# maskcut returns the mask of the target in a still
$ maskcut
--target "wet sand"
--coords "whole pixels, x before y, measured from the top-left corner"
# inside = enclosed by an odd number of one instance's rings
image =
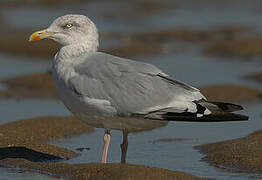
[[[120,46],[102,50],[100,51],[107,53],[117,56],[125,58],[132,58],[140,56],[147,57],[145,56],[158,55],[163,55],[172,54],[170,53],[176,51],[176,48],[171,45],[172,44],[166,43],[161,44],[154,42],[150,43],[150,46],[148,46],[148,43],[142,42],[133,42],[135,43],[130,43],[124,44]]]
[[[200,88],[201,92],[206,96],[208,100],[213,101],[231,102],[236,103],[242,103],[249,102],[249,103],[256,100],[261,99],[262,95],[262,91],[252,88],[246,87],[248,86],[236,85],[225,84],[223,85],[212,85]]]
[[[117,180],[115,179],[123,180],[127,179],[132,180],[158,180],[162,179],[171,180],[196,180],[207,179],[205,178],[201,178],[185,173],[176,171],[172,171],[160,168],[148,167],[149,166],[138,165],[111,163],[106,164],[98,163],[79,164],[57,163],[38,163],[32,162],[22,159],[7,159],[0,161],[0,164],[4,164],[8,167],[10,166],[18,168],[27,169],[31,171],[36,171],[45,174],[50,174],[54,176],[59,178],[63,178],[75,180],[85,180],[89,179],[102,180],[106,179],[109,180]]]
[[[262,51],[261,47],[262,39],[261,37],[250,37],[252,38],[242,39],[234,39],[224,40],[218,41],[214,43],[210,43],[202,52],[206,55],[221,56],[229,56],[229,57],[233,56],[238,57],[242,57],[246,60],[249,60],[256,56],[260,56],[262,55]]]
[[[84,133],[89,133],[93,131],[93,128],[78,120],[72,117],[42,117],[40,118],[35,118],[17,121],[5,124],[0,126],[0,135],[1,139],[0,144],[0,149],[4,152],[8,152],[12,150],[14,152],[9,154],[10,157],[17,156],[21,156],[25,158],[36,158],[35,156],[39,157],[39,161],[41,161],[41,153],[54,156],[58,158],[68,159],[77,156],[77,153],[66,149],[51,145],[50,145],[45,142],[55,139],[63,137],[67,137],[77,135]],[[4,156],[5,159],[9,156]],[[45,156],[42,157],[46,160]],[[22,149],[19,147],[24,147]],[[29,151],[29,153],[24,153]],[[4,149],[9,148],[11,149]]]
[[[258,72],[256,73],[249,74],[243,77],[246,79],[251,80],[256,82],[262,84],[262,72]]]
[[[187,42],[201,42],[210,41],[218,39],[231,38],[240,36],[243,33],[251,32],[250,28],[238,25],[227,25],[229,26],[224,26],[213,28],[208,30],[204,30],[189,28],[171,28],[155,31],[155,30],[147,32],[131,33],[121,34],[117,34],[113,33],[111,36],[118,39],[124,40],[146,42],[162,42],[172,40],[177,40]]]
[[[10,97],[21,98],[58,98],[55,86],[53,82],[52,72],[45,72],[47,73],[37,74],[33,74],[21,76],[5,80],[2,82],[9,88],[6,90],[0,91],[0,98],[6,98]]]
[[[0,40],[0,51],[3,52],[11,54],[27,56],[31,59],[35,57],[39,57],[48,59],[52,60],[57,52],[60,46],[61,45],[59,45],[53,41],[46,41],[46,40],[39,42],[33,42],[33,43],[28,41],[30,35],[35,30],[13,30],[11,27],[8,32],[0,34],[1,35]]]
[[[241,138],[225,141],[214,143],[199,146],[195,147],[200,150],[201,153],[205,154],[205,156],[202,160],[209,162],[213,165],[221,168],[225,168],[230,171],[240,171],[252,173],[262,173],[262,130],[253,133],[248,136]]]

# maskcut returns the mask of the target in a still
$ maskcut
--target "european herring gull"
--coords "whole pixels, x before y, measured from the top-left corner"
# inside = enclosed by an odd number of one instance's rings
[[[141,122],[166,121],[188,121],[205,122],[247,120],[247,116],[240,115],[231,113],[234,111],[242,110],[242,106],[228,103],[207,101],[203,94],[196,88],[177,80],[173,79],[153,65],[114,56],[98,51],[99,42],[97,29],[94,23],[87,17],[83,15],[66,15],[56,19],[47,29],[33,33],[30,37],[30,41],[35,41],[47,38],[56,41],[63,46],[55,56],[53,63],[53,74],[54,80],[59,96],[67,108],[79,119],[94,127],[105,129],[104,140],[104,148],[102,156],[102,162],[106,164],[108,147],[110,142],[110,129],[123,130],[123,138],[121,162],[125,163],[127,147],[127,138],[129,130],[127,124],[133,121],[133,126],[142,127]],[[141,120],[132,121],[133,117]]]

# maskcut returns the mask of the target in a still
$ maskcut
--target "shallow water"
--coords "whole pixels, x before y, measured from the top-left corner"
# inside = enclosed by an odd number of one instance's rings
[[[262,26],[260,22],[262,15],[261,8],[252,3],[249,7],[244,4],[226,3],[218,5],[187,2],[174,1],[179,9],[161,11],[136,18],[127,15],[132,12],[130,3],[94,3],[78,5],[70,5],[70,9],[66,7],[40,7],[0,8],[8,23],[17,28],[29,28],[33,31],[47,26],[57,16],[70,13],[89,14],[103,32],[117,31],[121,32],[132,31],[148,31],[152,29],[161,29],[169,27],[190,27],[203,29],[221,25],[240,24],[253,27],[258,32],[262,32]],[[205,177],[220,179],[253,179],[250,174],[229,173],[213,167],[206,163],[199,160],[204,156],[192,147],[196,145],[241,137],[246,135],[260,128],[262,124],[261,117],[262,102],[256,102],[252,104],[246,104],[244,113],[250,116],[250,122],[203,123],[170,122],[168,126],[153,130],[129,135],[129,146],[127,158],[127,163],[141,164],[186,172]],[[262,86],[253,82],[244,80],[241,77],[249,73],[261,71],[261,61],[234,61],[230,58],[203,57],[199,52],[200,47],[196,44],[190,51],[166,56],[142,57],[138,59],[156,65],[171,76],[197,87],[212,84],[222,84],[226,83],[244,85],[261,89]],[[9,99],[0,101],[0,124],[38,116],[57,115],[69,115],[70,113],[59,100],[35,100]],[[103,129],[98,129],[94,133],[70,138],[57,140],[51,143],[74,150],[79,147],[92,148],[88,150],[84,150],[79,157],[66,161],[71,163],[90,162],[99,162],[103,143]],[[50,69],[50,62],[27,58],[0,54],[0,79],[37,72],[43,72]],[[20,173],[0,168],[0,179],[22,179],[51,179],[53,178],[32,173]],[[120,162],[120,154],[121,132],[113,131],[108,160],[114,162]],[[161,138],[174,138],[172,142],[152,142]],[[175,141],[175,137],[185,139]],[[0,84],[0,89],[6,88]],[[124,16],[118,16],[124,12]],[[36,18],[32,18],[33,13]]]
[[[242,78],[245,75],[254,72],[261,71],[262,62],[253,62],[232,60],[224,58],[211,57],[203,56],[193,51],[184,54],[177,54],[164,57],[151,57],[141,58],[141,60],[154,64],[172,77],[183,81],[196,87],[217,84],[226,84],[224,83],[233,84],[241,84],[254,86],[262,88],[262,86],[259,84],[247,81]]]
[[[29,118],[33,117],[50,116],[64,116],[72,114],[64,107],[64,106],[61,101],[57,100],[34,100],[14,99],[7,99],[9,100],[0,101],[0,108],[1,106],[0,112],[2,119],[1,117],[0,124],[1,124],[14,121],[16,120],[20,120]]]
[[[244,25],[248,27],[254,27],[258,29],[261,33],[262,24],[258,22],[262,17],[262,13],[254,12],[252,13],[239,10],[233,11],[215,11],[211,9],[200,9],[193,11],[189,9],[181,9],[174,12],[168,12],[165,14],[160,16],[158,15],[154,17],[155,21],[155,27],[169,26],[176,27],[184,27],[197,28],[206,29],[212,27],[230,25],[235,24],[240,25]],[[161,22],[160,24],[156,22]],[[165,17],[167,18],[163,18],[163,16]],[[175,17],[174,15],[175,12]]]
[[[8,78],[18,76],[23,74],[27,74],[43,72],[47,71],[51,69],[51,66],[50,61],[47,61],[40,58],[36,58],[20,57],[14,56],[6,54],[0,53],[0,80],[6,79],[8,76]]]

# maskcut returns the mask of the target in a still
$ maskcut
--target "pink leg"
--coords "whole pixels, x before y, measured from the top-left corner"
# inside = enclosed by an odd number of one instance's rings
[[[111,135],[110,134],[110,130],[106,130],[104,136],[104,146],[102,158],[102,163],[106,163],[107,159],[107,155],[108,149],[110,142]]]

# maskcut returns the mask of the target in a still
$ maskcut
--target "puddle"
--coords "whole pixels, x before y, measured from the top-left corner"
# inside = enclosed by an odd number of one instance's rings
[[[18,57],[16,56],[8,55],[1,53],[0,56],[0,80],[2,80],[8,77],[8,78],[24,74],[37,73],[46,71],[51,69],[51,61],[42,60],[39,58]]]
[[[57,100],[25,100],[23,99],[19,100],[13,99],[10,99],[6,100],[0,100],[0,113],[1,115],[0,124],[5,124],[3,123],[11,122],[16,120],[20,120],[34,117],[49,116],[58,116],[71,115],[71,114],[64,106],[61,101]]]

